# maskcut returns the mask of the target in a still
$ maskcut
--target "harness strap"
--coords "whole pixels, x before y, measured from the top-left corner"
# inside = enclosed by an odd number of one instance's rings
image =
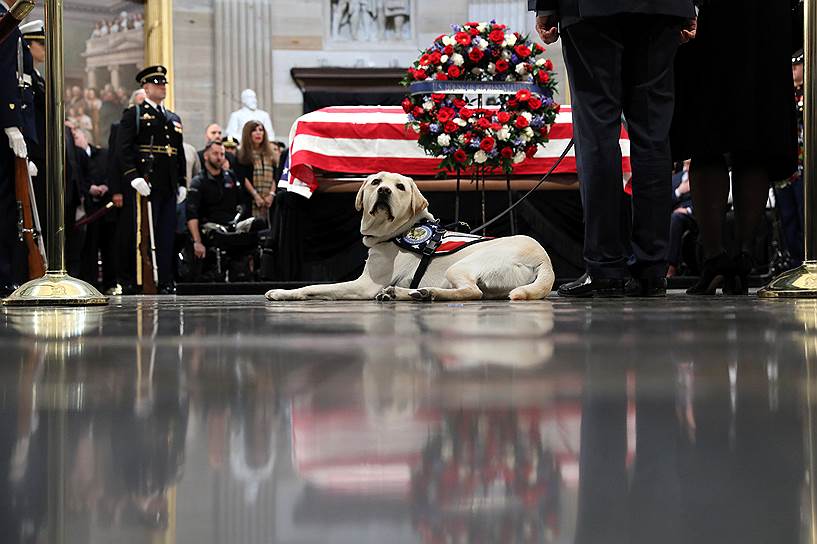
[[[410,287],[412,289],[418,288],[420,283],[426,272],[434,256],[436,249],[440,244],[445,231],[446,230],[439,228],[441,229],[435,229],[433,235],[426,243],[422,250],[422,257],[413,277]]]

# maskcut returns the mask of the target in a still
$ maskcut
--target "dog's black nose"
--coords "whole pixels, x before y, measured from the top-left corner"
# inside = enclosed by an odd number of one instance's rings
[[[385,195],[390,195],[392,192],[390,188],[386,187],[379,187],[378,190],[378,194]]]

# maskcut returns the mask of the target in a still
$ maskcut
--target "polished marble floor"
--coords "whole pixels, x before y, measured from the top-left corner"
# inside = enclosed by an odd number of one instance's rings
[[[116,298],[104,309],[0,309],[0,543],[188,543],[195,544],[344,543],[813,544],[814,455],[817,442],[817,301],[762,301],[752,298],[691,299],[677,294],[664,300],[567,301],[556,298],[540,303],[393,304],[365,303],[266,303],[262,297]]]

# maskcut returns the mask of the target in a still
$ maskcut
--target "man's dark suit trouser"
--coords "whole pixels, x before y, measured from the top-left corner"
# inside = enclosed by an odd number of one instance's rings
[[[627,264],[631,257],[636,258],[631,272],[638,277],[664,276],[671,209],[671,157],[669,135],[674,105],[673,61],[679,44],[680,20],[672,17],[645,15],[622,15],[580,21],[563,29],[564,55],[570,80],[574,132],[585,224],[584,255],[589,274],[598,278],[623,278],[628,275]],[[622,113],[626,119],[630,140],[633,194],[632,241],[622,218],[622,174],[619,141]]]
[[[167,285],[172,284],[174,279],[174,270],[173,265],[176,222],[176,198],[174,194],[168,194],[152,193],[149,198],[151,203],[156,247],[156,258],[160,285]]]

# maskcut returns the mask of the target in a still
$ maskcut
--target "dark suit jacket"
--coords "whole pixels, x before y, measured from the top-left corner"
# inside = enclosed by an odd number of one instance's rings
[[[661,15],[675,16],[685,18],[695,17],[694,0],[528,0],[528,10],[533,11],[555,11],[559,16],[563,27],[577,22],[583,18],[594,17],[604,17],[627,13]]]

